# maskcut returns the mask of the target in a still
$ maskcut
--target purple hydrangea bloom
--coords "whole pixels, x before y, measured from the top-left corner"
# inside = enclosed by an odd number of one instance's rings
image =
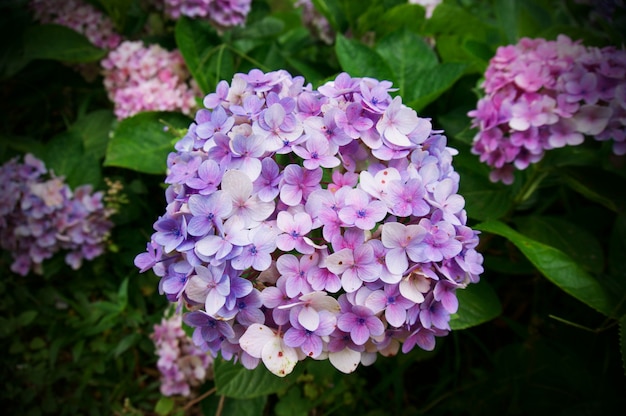
[[[104,253],[108,237],[113,224],[109,218],[115,213],[115,209],[104,206],[104,192],[93,192],[91,185],[83,185],[72,191],[62,177],[57,177],[46,169],[44,163],[30,154],[25,154],[23,164],[16,158],[12,159],[0,166],[0,248],[10,253],[13,258],[11,269],[15,274],[26,275],[31,271],[39,274],[43,273],[43,263],[59,252],[66,252],[65,261],[72,269],[80,269],[84,260],[91,260]],[[152,242],[148,244],[148,252],[137,259],[137,266],[143,270],[158,267],[163,247],[158,243]]]
[[[166,297],[187,310],[185,322],[195,328],[193,340],[204,350],[242,363],[248,369],[261,363],[279,377],[290,373],[298,361],[311,357],[329,360],[340,372],[352,372],[361,364],[371,364],[379,354],[391,355],[414,348],[434,349],[436,338],[448,334],[450,314],[457,311],[456,292],[479,279],[483,258],[477,251],[478,233],[465,225],[464,199],[458,194],[459,176],[452,167],[453,150],[448,147],[442,132],[432,130],[432,123],[390,95],[392,83],[368,78],[354,78],[344,73],[315,90],[283,71],[265,73],[255,68],[246,74],[236,74],[230,83],[220,81],[216,92],[205,97],[205,106],[168,160],[167,208],[157,223],[146,253],[138,254],[135,265],[143,272],[151,267],[160,276]],[[204,131],[216,118],[218,129]]]

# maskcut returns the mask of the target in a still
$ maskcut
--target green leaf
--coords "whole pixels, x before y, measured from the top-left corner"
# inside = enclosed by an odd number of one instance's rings
[[[463,63],[443,63],[433,68],[425,69],[418,71],[414,74],[414,82],[407,91],[407,97],[404,101],[411,107],[419,111],[427,105],[436,100],[442,94],[450,88],[464,73],[467,65]]]
[[[141,340],[142,336],[138,333],[133,333],[128,335],[121,339],[114,349],[113,354],[115,357],[119,357],[123,353],[131,347],[136,344]]]
[[[221,415],[252,416],[263,416],[268,397],[266,396],[261,396],[249,399],[238,399],[216,395],[211,395],[201,403],[202,410],[204,415],[217,415],[220,407],[220,401],[223,400],[223,406],[221,409]]]
[[[436,55],[430,46],[418,35],[405,28],[394,32],[382,38],[376,46],[376,52],[383,58],[394,73],[395,86],[399,87],[399,94],[408,101],[414,98],[412,92],[419,80],[420,71],[431,69],[438,65],[438,60]]]
[[[128,303],[128,283],[129,279],[125,278],[121,284],[118,290],[117,296],[117,300],[119,305],[120,311],[123,311],[126,307]]]
[[[392,71],[380,55],[375,51],[361,43],[355,40],[348,39],[339,33],[337,36],[335,49],[342,69],[354,77],[371,77],[380,80],[386,80],[395,81]]]
[[[85,155],[94,159],[99,160],[105,156],[112,125],[115,119],[113,112],[104,108],[103,110],[97,110],[84,116],[79,119],[70,127],[70,131],[76,133],[81,137],[85,151]]]
[[[236,33],[238,37],[255,39],[275,37],[283,31],[285,27],[285,23],[277,17],[271,16],[267,16],[262,19],[253,23],[247,25],[243,28],[239,29]]]
[[[600,169],[588,167],[561,168],[558,171],[565,182],[568,186],[588,199],[596,202],[615,212],[624,212],[626,209],[626,193],[615,191],[623,187],[623,179],[617,175]]]
[[[506,43],[511,44],[516,44],[518,36],[517,19],[519,15],[519,9],[517,6],[517,0],[500,0],[497,7],[494,8],[501,29],[505,36]]]
[[[221,68],[217,68],[217,72],[209,70],[209,66],[210,58],[218,52],[218,47],[221,43],[215,32],[214,28],[210,25],[208,21],[201,19],[192,19],[183,16],[177,21],[175,29],[175,37],[176,43],[181,53],[190,72],[202,91],[207,93],[215,89],[216,84],[215,79],[219,77]]]
[[[158,401],[155,406],[155,411],[158,415],[163,416],[165,416],[169,414],[173,409],[175,404],[174,400],[170,397],[162,396]]]
[[[608,316],[613,316],[616,312],[617,302],[599,282],[568,256],[556,248],[537,242],[514,230],[502,222],[496,221],[487,221],[473,227],[479,230],[499,235],[506,238],[514,244],[545,277],[564,291],[587,305]]]
[[[100,49],[95,46],[84,36],[69,28],[59,25],[48,24],[46,25],[38,25],[27,28],[24,34],[24,57],[27,59],[50,59],[65,62],[93,62],[101,59],[106,55],[106,51]]]
[[[502,307],[499,298],[493,289],[484,279],[478,283],[469,285],[464,289],[455,291],[459,302],[459,309],[455,314],[451,315],[450,322],[451,329],[456,330],[469,328],[491,320],[500,315],[502,311]]]
[[[106,166],[122,167],[141,172],[153,174],[164,174],[166,170],[166,161],[168,154],[175,150],[171,141],[177,137],[171,130],[188,128],[191,120],[182,114],[169,112],[142,112],[132,117],[122,120],[115,129],[109,143],[104,164]],[[171,126],[166,131],[165,126]]]
[[[385,11],[379,19],[376,28],[377,33],[381,36],[383,36],[400,28],[406,28],[418,32],[418,33],[425,21],[425,10],[423,6],[416,4],[401,4]]]
[[[67,184],[73,189],[81,185],[88,184],[98,185],[101,179],[100,161],[86,154],[83,145],[82,139],[76,132],[68,131],[54,137],[46,146],[42,158],[47,168],[55,173],[55,175],[64,177]]]
[[[27,326],[32,322],[33,322],[36,317],[38,313],[37,311],[33,310],[29,310],[21,313],[20,314],[16,319],[16,325],[19,327],[23,327]]]
[[[468,217],[482,221],[501,218],[509,211],[513,204],[511,196],[509,191],[505,185],[492,183],[484,176],[471,171],[459,170],[461,175],[460,186],[460,194],[465,198],[465,207]]]
[[[479,40],[500,43],[496,33],[495,29],[486,24],[484,19],[482,19],[461,8],[450,3],[442,3],[435,8],[431,18],[426,20],[424,32],[430,34],[455,34],[465,36],[471,34],[472,38]]]
[[[528,217],[518,217],[515,222],[518,229],[522,230],[525,235],[541,243],[548,245],[557,249],[568,255],[586,270],[596,274],[601,273],[604,267],[604,254],[601,245],[593,235],[584,229],[572,223],[560,218],[554,217],[532,215]]]
[[[253,370],[249,370],[245,368],[238,363],[234,364],[228,361],[221,359],[214,361],[214,376],[217,393],[224,396],[241,399],[248,399],[262,396],[274,393],[283,390],[296,381],[297,375],[297,370],[283,378],[274,375],[261,364]]]

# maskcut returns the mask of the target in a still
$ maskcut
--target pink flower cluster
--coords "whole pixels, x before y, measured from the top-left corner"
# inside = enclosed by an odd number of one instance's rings
[[[236,74],[230,85],[221,80],[215,93],[207,95],[186,135],[175,145],[176,152],[169,154],[165,214],[154,223],[154,232],[145,252],[134,259],[141,272],[151,269],[160,277],[160,291],[172,302],[183,302],[190,311],[182,319],[194,329],[194,343],[212,354],[241,361],[246,368],[254,368],[261,362],[279,377],[291,372],[299,359],[328,359],[336,368],[347,373],[355,370],[359,363],[371,364],[379,354],[392,355],[419,347],[429,351],[435,347],[435,338],[448,334],[450,314],[457,312],[456,290],[478,280],[482,269],[482,256],[476,250],[479,234],[467,226],[463,198],[457,193],[459,176],[452,167],[453,149],[446,146],[446,137],[390,93],[392,83],[368,78],[351,78],[346,72],[316,89],[284,71],[265,73],[255,69],[246,74]]]
[[[480,129],[474,139],[472,151],[494,169],[490,176],[491,180],[512,184],[514,167],[521,170],[541,160],[546,150],[583,143],[585,135],[600,141],[613,140],[613,152],[619,155],[626,154],[626,49],[587,47],[561,34],[555,41],[524,38],[518,44],[500,47],[487,68],[483,85],[485,96],[478,101],[477,108],[467,113],[472,118],[472,126]]]
[[[81,0],[31,0],[29,5],[34,15],[35,20],[45,24],[58,24],[72,29],[88,38],[92,44],[103,49],[112,49],[118,46],[122,40],[122,36],[116,32],[113,23],[110,18],[92,5]]]
[[[11,266],[12,271],[21,275],[26,275],[32,270],[41,275],[43,261],[50,258],[60,250],[69,251],[65,257],[65,262],[74,269],[80,268],[84,259],[91,260],[104,252],[104,245],[113,224],[108,219],[112,213],[102,202],[103,196],[101,192],[92,193],[92,188],[88,185],[79,186],[72,192],[62,178],[48,175],[44,163],[27,153],[22,164],[15,158],[0,166],[0,247],[12,254],[14,261]]]
[[[179,19],[181,16],[205,18],[218,28],[223,29],[236,26],[243,26],[251,7],[251,0],[163,0],[165,13],[173,19]]]
[[[187,69],[179,50],[169,51],[156,44],[146,46],[140,41],[125,41],[109,53],[107,57],[101,61],[104,78],[104,85],[111,100],[115,105],[115,113],[118,119],[124,119],[142,111],[180,111],[189,115],[196,106],[195,96],[199,95],[199,91]]]
[[[159,357],[157,367],[161,374],[161,381],[160,392],[166,396],[177,395],[190,396],[192,386],[197,386],[211,376],[211,368],[213,360],[211,356],[194,345],[191,339],[187,336],[182,327],[182,318],[180,314],[175,314],[168,318],[163,318],[160,324],[154,325],[154,331],[151,336],[156,348],[156,353]]]

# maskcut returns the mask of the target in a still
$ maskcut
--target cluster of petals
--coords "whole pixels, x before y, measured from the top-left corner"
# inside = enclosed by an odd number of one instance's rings
[[[74,269],[80,268],[84,259],[91,260],[103,253],[112,224],[109,218],[112,212],[103,204],[103,192],[92,192],[91,185],[83,185],[72,191],[62,178],[47,173],[44,163],[28,153],[21,164],[16,157],[0,166],[0,237],[0,247],[11,253],[14,261],[11,265],[11,271],[21,275],[26,275],[31,271],[42,274],[42,263],[60,251],[66,251],[65,262]]]
[[[166,396],[178,395],[189,396],[192,388],[199,385],[211,376],[211,369],[213,361],[211,356],[196,346],[182,328],[182,318],[180,314],[175,314],[170,317],[164,317],[160,324],[155,324],[151,339],[153,340],[158,358],[157,367],[161,375],[160,379],[161,383],[160,388],[161,393]]]
[[[119,45],[123,38],[120,34],[116,32],[113,22],[108,16],[88,2],[80,0],[30,0],[29,6],[33,13],[34,19],[39,22],[45,24],[57,24],[70,28],[83,35],[93,44],[98,47],[104,49],[113,49]]]
[[[392,83],[368,78],[352,78],[345,72],[315,90],[302,79],[282,70],[266,73],[256,69],[235,75],[230,84],[221,80],[215,92],[207,95],[186,135],[179,140],[167,161],[168,168],[165,212],[154,224],[154,231],[146,251],[134,259],[141,272],[151,269],[160,277],[159,290],[171,301],[185,305],[188,311],[182,321],[194,328],[193,341],[205,351],[241,362],[248,369],[261,363],[280,377],[292,371],[297,362],[308,357],[318,360],[328,359],[338,370],[348,373],[373,362],[379,353],[388,356],[418,348],[433,350],[436,338],[448,334],[450,315],[457,312],[456,290],[478,281],[482,268],[482,256],[476,249],[479,234],[466,225],[465,201],[458,193],[459,176],[451,166],[455,150],[448,147],[445,135],[391,94]]]
[[[169,51],[156,44],[146,46],[140,41],[124,41],[105,58],[101,62],[104,79],[104,85],[110,100],[114,103],[114,111],[118,119],[124,119],[143,111],[180,111],[189,116],[196,107],[196,97],[199,91],[186,66],[182,56],[178,50]]]
[[[485,96],[478,101],[477,108],[467,113],[472,119],[472,126],[479,129],[474,139],[472,151],[493,169],[490,176],[491,180],[512,184],[514,169],[522,170],[542,159],[546,150],[581,144],[587,136],[599,141],[613,140],[613,153],[620,155],[626,154],[626,50],[612,47],[587,47],[560,34],[556,40],[522,38],[517,44],[500,47],[487,68],[483,85]]]
[[[207,19],[218,29],[224,29],[236,26],[243,26],[250,11],[251,7],[251,0],[156,0],[161,1],[165,14],[171,18],[176,20],[183,16],[194,18]]]

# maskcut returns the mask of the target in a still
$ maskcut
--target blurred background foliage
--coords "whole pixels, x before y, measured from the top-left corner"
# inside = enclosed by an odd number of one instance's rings
[[[0,256],[3,279],[0,283],[1,402],[7,414],[119,414],[327,415],[354,412],[364,415],[616,414],[626,406],[623,332],[626,321],[626,213],[626,158],[613,156],[605,143],[595,142],[551,151],[539,165],[517,173],[513,186],[490,183],[487,168],[469,151],[474,133],[466,113],[475,108],[484,71],[499,46],[516,43],[523,36],[553,39],[561,32],[590,46],[623,45],[626,14],[620,1],[610,14],[604,14],[612,2],[580,2],[568,0],[445,0],[428,19],[424,7],[399,0],[312,0],[315,7],[329,22],[335,37],[327,44],[302,24],[301,10],[288,0],[254,0],[245,26],[218,32],[206,21],[184,17],[171,22],[147,11],[140,0],[89,0],[113,20],[118,31],[128,37],[180,50],[203,95],[214,90],[218,82],[256,67],[264,71],[284,69],[303,76],[316,87],[340,72],[391,80],[406,103],[445,131],[451,146],[460,150],[454,161],[472,228],[482,230],[480,250],[486,258],[482,283],[459,293],[460,310],[450,323],[455,330],[431,352],[416,351],[390,358],[380,357],[375,364],[350,375],[340,374],[327,363],[308,361],[285,379],[278,379],[261,367],[252,372],[219,360],[214,364],[215,380],[207,382],[196,394],[207,394],[203,401],[161,396],[154,346],[148,337],[167,305],[158,292],[158,278],[151,272],[139,275],[132,259],[145,249],[153,223],[164,207],[163,182],[167,153],[190,119],[178,113],[142,113],[122,121],[117,121],[99,76],[87,81],[70,64],[95,64],[107,54],[71,29],[34,23],[25,1],[9,0],[0,4],[0,163],[30,151],[73,186],[89,183],[102,190],[105,177],[121,181],[127,201],[113,219],[115,224],[107,253],[74,272],[58,257],[45,263],[44,274],[22,277],[9,273],[10,254]]]

